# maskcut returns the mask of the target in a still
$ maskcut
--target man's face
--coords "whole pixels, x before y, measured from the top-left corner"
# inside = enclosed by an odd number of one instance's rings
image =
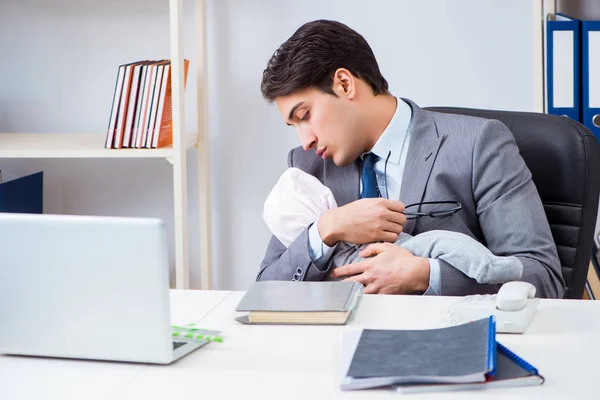
[[[365,150],[365,138],[361,135],[359,114],[353,103],[342,93],[337,97],[314,88],[307,88],[289,95],[276,98],[276,103],[284,121],[289,125],[295,127],[304,150],[315,150],[317,155],[325,159],[332,158],[334,163],[338,166],[347,166],[356,160]]]

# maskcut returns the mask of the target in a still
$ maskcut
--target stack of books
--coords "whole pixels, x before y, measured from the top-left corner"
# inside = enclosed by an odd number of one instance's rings
[[[237,312],[248,312],[248,314],[234,318],[239,322],[247,324],[332,325],[343,325],[352,321],[363,297],[364,286],[358,282],[342,281],[313,282],[275,281],[260,281],[252,284],[236,308]]]
[[[112,105],[106,138],[105,147],[109,149],[134,148],[158,148],[171,145],[173,141],[172,133],[171,65],[169,60],[151,61],[145,60],[119,66]],[[187,79],[187,73],[189,66],[189,60],[184,60],[184,83]]]

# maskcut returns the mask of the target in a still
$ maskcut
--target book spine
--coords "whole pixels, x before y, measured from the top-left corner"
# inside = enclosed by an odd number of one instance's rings
[[[154,88],[154,92],[152,98],[152,102],[150,112],[150,117],[147,130],[146,142],[144,143],[144,147],[151,148],[152,141],[154,133],[154,128],[156,121],[157,111],[160,94],[160,89],[162,85],[162,77],[164,69],[164,65],[161,64],[157,66],[156,73],[156,78]]]
[[[354,311],[358,306],[363,296],[364,290],[364,286],[358,282],[354,282],[354,283],[347,300],[343,311]]]
[[[152,92],[153,88],[152,88],[154,73],[156,67],[155,62],[148,65],[146,81],[146,90],[144,95],[143,104],[143,113],[140,122],[140,129],[137,140],[136,147],[139,148],[143,148],[146,139],[147,133],[146,129],[148,124],[149,118],[149,109],[151,101]]]
[[[110,118],[105,144],[105,148],[111,148],[114,141],[114,137],[116,129],[116,124],[118,113],[119,105],[121,100],[121,96],[123,81],[124,72],[125,66],[123,65],[118,68],[117,80],[116,82],[114,95]]]
[[[529,372],[534,374],[539,375],[538,370],[530,364],[524,360],[504,346],[497,341],[497,348],[499,352],[500,352],[517,364]]]
[[[123,147],[128,149],[131,145],[131,139],[133,127],[134,118],[136,111],[137,98],[139,90],[138,91],[139,83],[139,76],[141,65],[135,64],[133,67],[133,71],[131,83],[131,87],[129,95],[129,100],[128,104],[127,115],[123,139]]]
[[[131,147],[136,149],[137,145],[137,139],[140,126],[141,115],[143,110],[142,106],[143,102],[144,93],[145,93],[146,82],[147,62],[143,62],[145,63],[141,66],[139,90],[134,123],[132,130]]]
[[[132,79],[132,74],[133,66],[128,64],[125,68],[125,76],[123,85],[122,89],[121,100],[119,107],[119,113],[117,121],[117,125],[113,148],[119,149],[122,148],[123,139],[127,115],[128,105],[130,95],[130,91]]]
[[[160,136],[161,128],[163,124],[164,111],[165,107],[165,102],[167,90],[170,74],[170,63],[167,63],[164,67],[163,75],[161,85],[159,101],[156,120],[155,125],[155,134],[153,137],[152,148],[157,148],[158,141]]]
[[[171,71],[168,77],[167,88],[163,113],[163,120],[156,147],[159,148],[174,144],[173,143],[172,108],[172,95],[171,91],[172,85],[171,79],[172,73]],[[189,66],[189,60],[184,60],[184,86],[183,90],[185,90]],[[184,131],[183,126],[180,130]]]
[[[489,319],[488,340],[488,376],[494,376],[496,371],[496,320],[494,315],[490,315]]]

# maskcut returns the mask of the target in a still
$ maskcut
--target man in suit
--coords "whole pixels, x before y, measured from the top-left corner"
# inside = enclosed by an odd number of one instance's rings
[[[564,294],[564,282],[556,249],[538,192],[510,131],[500,121],[426,111],[410,100],[392,96],[370,47],[361,35],[339,22],[319,20],[302,25],[273,55],[263,74],[261,89],[265,99],[276,103],[284,121],[297,130],[302,146],[290,151],[287,166],[299,168],[316,177],[331,190],[339,207],[326,212],[314,223],[309,226],[286,248],[275,236],[270,240],[257,280],[321,280],[329,273],[334,278],[354,280],[364,284],[366,293],[461,295],[498,292],[499,285],[478,283],[443,261],[418,257],[392,244],[402,231],[414,235],[435,229],[460,232],[475,238],[498,256],[516,256],[524,266],[522,280],[537,286],[537,296],[559,298]],[[358,263],[342,266],[330,272],[331,256],[340,240],[356,244],[373,243],[360,255],[369,258]],[[436,211],[429,205],[414,206],[405,210],[405,204],[456,200],[462,206],[459,212],[435,218],[430,216],[407,220],[404,211]],[[448,205],[440,204],[437,211]]]

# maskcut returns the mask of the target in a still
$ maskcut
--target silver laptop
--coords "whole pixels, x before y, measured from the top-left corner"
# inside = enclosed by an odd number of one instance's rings
[[[164,225],[159,219],[19,214],[0,214],[0,353],[7,354],[168,364],[208,342],[195,340],[173,340],[170,320],[168,259]]]

